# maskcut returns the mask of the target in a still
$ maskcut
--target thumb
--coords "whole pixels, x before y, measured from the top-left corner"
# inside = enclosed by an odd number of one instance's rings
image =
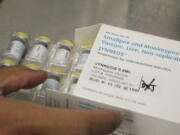
[[[52,109],[48,109],[44,112],[47,115],[41,114],[41,116],[36,118],[33,123],[40,123],[35,127],[44,127],[43,130],[39,130],[39,128],[32,128],[35,129],[34,133],[45,135],[50,135],[48,134],[55,135],[59,134],[68,135],[105,135],[110,133],[118,127],[121,122],[121,113],[116,111],[106,110],[97,110],[93,111],[81,110],[70,110],[58,109],[54,109],[50,108]]]
[[[107,110],[100,110],[98,111],[91,111],[87,112],[87,118],[90,126],[89,130],[89,134],[94,135],[101,135],[108,134],[112,132],[114,130],[120,125],[121,121],[121,113],[117,111]]]

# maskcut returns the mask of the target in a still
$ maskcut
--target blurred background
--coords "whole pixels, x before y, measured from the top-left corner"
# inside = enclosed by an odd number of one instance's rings
[[[61,39],[68,39],[73,40],[74,28],[81,27],[91,25],[98,23],[104,23],[112,25],[137,31],[151,34],[171,39],[180,40],[180,0],[0,0],[0,55],[7,48],[10,36],[12,32],[17,31],[26,32],[32,35],[32,39],[36,35],[46,35],[52,38],[55,42]]]

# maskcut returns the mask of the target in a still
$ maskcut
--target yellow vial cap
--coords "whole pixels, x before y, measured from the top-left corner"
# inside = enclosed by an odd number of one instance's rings
[[[16,65],[16,61],[6,58],[5,58],[1,60],[0,59],[0,64],[2,64],[6,63],[12,65]]]
[[[88,44],[84,44],[83,43],[82,48],[90,48],[88,49],[92,48],[93,44],[87,43]]]
[[[58,67],[52,67],[50,70],[50,72],[61,74],[65,74],[65,72],[64,72]]]
[[[38,35],[37,40],[43,40],[47,41],[48,44],[51,44],[52,42],[50,38],[46,36],[39,36]]]
[[[23,65],[25,66],[32,69],[40,69],[40,66],[35,64],[27,64]]]
[[[59,43],[66,44],[70,47],[74,46],[73,45],[73,43],[69,40],[62,40],[60,41],[59,42]]]
[[[17,32],[13,35],[18,36],[20,36],[27,40],[29,38],[28,34],[21,32]]]
[[[74,77],[80,77],[81,73],[82,72],[76,72],[71,75]]]

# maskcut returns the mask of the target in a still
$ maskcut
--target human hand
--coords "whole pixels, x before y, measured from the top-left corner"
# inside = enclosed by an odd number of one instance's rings
[[[19,101],[17,100],[0,97],[0,107],[1,105],[0,114],[0,134],[7,135],[19,135],[23,134],[30,135],[40,134],[43,135],[103,135],[107,134],[111,132],[120,124],[121,118],[120,112],[113,111],[107,110],[87,111],[79,110],[74,110],[58,109],[46,107],[26,102]],[[4,68],[0,69],[0,77],[1,89],[3,90],[3,94],[6,94],[18,89],[23,88],[28,88],[32,87],[45,80],[47,76],[47,73],[42,71],[34,71],[27,69],[23,67],[10,67],[8,68]]]
[[[21,66],[15,66],[11,67],[4,67],[0,68],[0,90],[4,96],[12,92],[16,91],[20,89],[26,89],[34,87],[45,80],[47,77],[47,73],[44,71],[39,71],[31,70],[25,67]]]

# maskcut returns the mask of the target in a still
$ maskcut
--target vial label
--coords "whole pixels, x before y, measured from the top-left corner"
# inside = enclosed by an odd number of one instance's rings
[[[79,69],[83,68],[88,58],[89,54],[90,53],[82,53],[79,58],[77,64],[77,68],[81,68]]]
[[[60,48],[62,49],[58,49],[56,53],[55,52],[54,60],[52,60],[56,63],[61,64],[66,64],[67,63],[70,56],[70,51],[66,50],[68,49],[64,49]]]
[[[19,41],[15,40],[11,42],[11,46],[10,47],[5,55],[11,55],[15,57],[19,60],[21,59],[23,54],[24,54],[25,49],[26,49],[23,43]]]
[[[28,58],[34,59],[40,62],[42,62],[46,59],[48,50],[47,49],[47,48],[42,45],[38,44],[40,45],[35,45],[30,52],[28,56],[30,57]]]
[[[58,81],[51,78],[47,79],[43,85],[44,90],[46,88],[47,88],[55,90],[59,90],[60,86],[60,83]]]

